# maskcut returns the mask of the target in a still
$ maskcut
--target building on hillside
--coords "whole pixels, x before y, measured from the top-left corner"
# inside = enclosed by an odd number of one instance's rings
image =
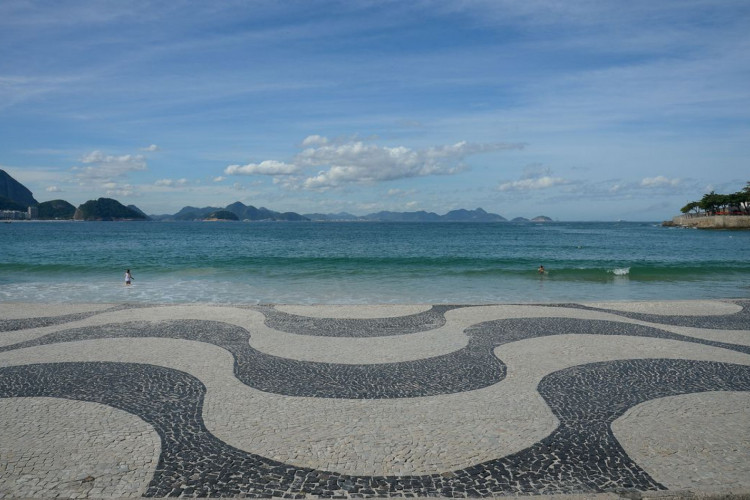
[[[38,219],[38,207],[34,206],[29,206],[28,209],[28,219],[32,220],[37,219]]]
[[[12,210],[0,210],[0,219],[7,220],[26,220],[30,217],[28,212]]]

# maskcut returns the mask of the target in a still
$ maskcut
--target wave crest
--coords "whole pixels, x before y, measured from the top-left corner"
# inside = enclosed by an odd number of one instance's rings
[[[609,271],[611,273],[615,275],[616,276],[625,276],[629,274],[630,272],[630,267],[627,267],[623,268],[616,268]]]

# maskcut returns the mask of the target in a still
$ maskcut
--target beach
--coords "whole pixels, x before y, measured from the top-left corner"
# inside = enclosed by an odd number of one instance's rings
[[[632,492],[647,496],[690,492],[697,495],[748,494],[750,484],[750,299],[455,305],[447,304],[289,305],[0,302],[0,444],[0,497],[260,496],[357,497],[427,496],[586,495]]]

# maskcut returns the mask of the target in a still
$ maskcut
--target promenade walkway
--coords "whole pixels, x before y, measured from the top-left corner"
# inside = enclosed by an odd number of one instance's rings
[[[298,498],[441,497],[487,497],[519,494],[624,497],[750,493],[750,300],[530,305],[234,306],[194,305],[0,304],[0,498],[30,497],[247,496]]]

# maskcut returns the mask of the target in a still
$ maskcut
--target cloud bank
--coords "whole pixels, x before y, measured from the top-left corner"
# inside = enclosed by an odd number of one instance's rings
[[[310,135],[301,142],[303,149],[289,162],[270,160],[242,165],[231,165],[225,168],[224,175],[264,175],[276,177],[276,181],[288,188],[321,191],[353,184],[370,184],[409,178],[456,174],[469,168],[463,161],[470,156],[482,153],[520,149],[525,145],[518,143],[471,143],[466,141],[423,149],[414,149],[402,146],[389,147],[352,139],[337,143],[319,135]]]

